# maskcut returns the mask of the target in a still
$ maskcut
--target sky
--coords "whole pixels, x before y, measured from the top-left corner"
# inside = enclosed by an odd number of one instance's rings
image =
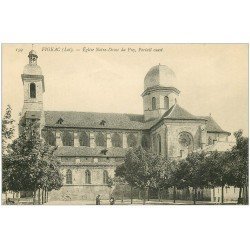
[[[232,133],[243,128],[244,135],[248,137],[248,44],[242,44],[34,44],[33,48],[38,53],[38,64],[41,68],[45,79],[44,110],[129,113],[143,114],[143,104],[141,95],[144,88],[144,77],[151,67],[160,64],[166,65],[175,72],[177,79],[176,87],[181,91],[178,103],[185,109],[195,115],[202,115],[206,116],[210,114],[223,129]],[[23,87],[21,76],[24,67],[28,62],[28,53],[32,48],[32,44],[2,44],[2,104],[3,114],[7,104],[11,104],[14,119],[18,120],[18,114],[22,111],[23,99]]]

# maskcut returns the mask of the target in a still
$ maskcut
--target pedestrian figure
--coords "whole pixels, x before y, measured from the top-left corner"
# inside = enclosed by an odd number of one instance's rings
[[[111,195],[110,200],[110,205],[114,205],[115,204],[115,200],[113,196],[114,195]]]
[[[100,205],[100,196],[99,193],[96,197],[96,205]]]

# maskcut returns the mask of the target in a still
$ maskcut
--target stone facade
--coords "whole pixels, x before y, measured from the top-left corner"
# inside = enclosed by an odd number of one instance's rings
[[[42,135],[47,142],[53,146],[58,146],[56,153],[62,163],[61,170],[65,178],[63,188],[50,192],[50,199],[61,200],[94,199],[98,193],[104,199],[108,198],[112,190],[107,184],[107,177],[114,177],[115,168],[122,163],[127,150],[131,147],[141,145],[146,149],[150,149],[164,157],[180,159],[185,157],[191,152],[204,148],[210,144],[219,141],[226,141],[229,133],[223,130],[209,117],[198,117],[189,113],[177,104],[180,92],[175,86],[175,75],[173,71],[164,65],[157,65],[150,69],[144,80],[144,91],[142,95],[144,110],[144,115],[124,114],[113,114],[77,112],[43,111],[44,78],[41,69],[37,64],[38,55],[32,50],[29,54],[29,64],[25,66],[22,78],[24,89],[24,103],[20,123],[35,119],[40,121]]]

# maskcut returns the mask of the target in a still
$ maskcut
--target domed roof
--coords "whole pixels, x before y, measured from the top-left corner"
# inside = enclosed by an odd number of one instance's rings
[[[30,75],[42,75],[42,72],[41,67],[35,64],[28,64],[24,67],[23,74]]]
[[[29,52],[29,55],[36,55],[37,57],[37,55],[36,51],[32,50]]]
[[[146,89],[151,87],[156,86],[173,87],[176,81],[176,77],[174,72],[168,67],[165,65],[160,65],[160,64],[151,68],[146,75],[144,79],[144,87],[145,91]]]

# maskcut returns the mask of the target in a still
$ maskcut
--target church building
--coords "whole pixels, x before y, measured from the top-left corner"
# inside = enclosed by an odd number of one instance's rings
[[[42,137],[52,146],[57,146],[56,155],[61,161],[61,170],[64,176],[64,185],[60,190],[52,191],[49,198],[61,200],[67,197],[71,199],[94,199],[98,193],[103,198],[108,198],[110,190],[108,186],[108,178],[113,176],[117,165],[121,164],[128,149],[140,145],[146,149],[150,148],[155,152],[165,157],[178,159],[185,158],[190,152],[211,147],[219,143],[228,141],[229,132],[223,130],[214,120],[211,116],[196,116],[190,113],[177,103],[181,93],[176,87],[176,79],[175,74],[168,66],[158,64],[149,69],[144,78],[144,90],[141,95],[143,103],[143,114],[102,113],[90,112],[60,111],[47,111],[43,109],[43,96],[45,92],[45,78],[40,67],[37,63],[39,55],[32,49],[28,54],[29,62],[25,67],[21,76],[24,90],[24,101],[20,123],[31,120],[40,122]]]

